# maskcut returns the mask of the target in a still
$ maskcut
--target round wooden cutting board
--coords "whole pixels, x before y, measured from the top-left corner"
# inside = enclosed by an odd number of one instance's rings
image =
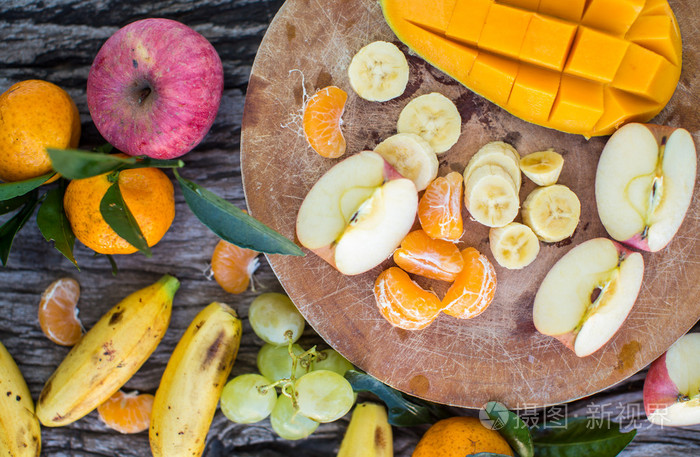
[[[392,264],[391,260],[361,276],[345,277],[309,251],[305,257],[268,256],[269,262],[294,303],[318,333],[352,363],[395,388],[427,400],[464,407],[479,407],[490,400],[499,400],[516,409],[562,403],[605,389],[645,367],[692,327],[700,316],[700,213],[698,189],[684,223],[670,245],[659,253],[644,253],[646,269],[639,299],[622,328],[605,347],[591,356],[580,359],[554,339],[537,333],[532,320],[533,299],[540,283],[553,264],[573,247],[594,237],[607,236],[598,218],[593,191],[597,160],[607,138],[587,139],[533,125],[518,119],[475,94],[409,52],[386,26],[377,0],[288,0],[272,23],[255,60],[247,93],[242,126],[241,159],[245,193],[251,214],[295,241],[295,217],[304,197],[319,177],[339,160],[323,159],[308,146],[301,130],[301,113],[305,98],[324,86],[337,85],[349,93],[342,124],[348,147],[346,156],[374,146],[395,132],[399,111],[416,96],[436,91],[454,100],[461,114],[463,127],[459,143],[440,157],[440,175],[463,170],[471,156],[486,142],[500,140],[513,144],[522,155],[552,147],[564,156],[565,164],[559,182],[570,187],[579,196],[582,206],[581,222],[572,238],[556,244],[543,244],[536,262],[521,271],[511,271],[497,266],[488,246],[488,228],[470,220],[464,209],[465,231],[459,247],[474,246],[496,265],[498,283],[495,300],[483,314],[469,321],[442,315],[425,330],[413,332],[392,327],[378,311],[371,290],[378,274]],[[393,41],[408,55],[411,77],[404,95],[385,103],[367,102],[353,93],[346,72],[352,57],[361,47],[375,40]],[[687,128],[698,143],[700,126],[699,36],[697,26],[700,16],[694,0],[671,1],[684,38],[683,74],[673,99],[653,122]],[[521,202],[535,186],[525,178],[520,194]],[[443,294],[447,285],[422,282]]]

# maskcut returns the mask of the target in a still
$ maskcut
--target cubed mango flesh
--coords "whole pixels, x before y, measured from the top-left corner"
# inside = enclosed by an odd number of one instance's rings
[[[645,122],[660,112],[672,95],[679,80],[682,61],[682,44],[677,21],[666,0],[379,0],[385,17],[397,37],[422,57],[472,90],[525,120],[562,131],[581,134],[587,137],[610,134],[622,123],[630,121]]]
[[[645,4],[645,0],[590,0],[581,21],[583,25],[605,31],[620,36],[624,36],[632,25],[638,18]]]
[[[450,21],[445,31],[445,35],[449,38],[471,45],[476,45],[480,37],[485,21],[487,15],[494,0],[458,0],[453,11]]]

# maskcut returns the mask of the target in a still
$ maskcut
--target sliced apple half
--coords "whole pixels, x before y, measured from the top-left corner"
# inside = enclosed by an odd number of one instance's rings
[[[629,251],[617,243],[605,238],[596,238],[580,244],[570,251],[551,268],[539,288],[534,301],[533,318],[535,326],[539,332],[556,338],[582,358],[595,352],[611,339],[621,326],[635,303],[642,281],[644,266],[641,254]]]
[[[418,201],[417,191],[413,182],[403,177],[377,153],[370,151],[363,151],[340,162],[327,171],[311,189],[303,201],[297,217],[296,232],[301,244],[314,252],[344,274],[349,275],[359,274],[372,269],[390,256],[410,230],[416,217]]]
[[[700,424],[700,363],[698,363],[700,351],[700,333],[693,333],[685,335],[672,345],[667,352],[651,364],[643,387],[643,401],[648,420],[656,425],[684,426]]]
[[[603,150],[598,165],[595,184],[595,193],[599,216],[605,228],[612,238],[639,249],[654,252],[664,248],[668,244],[679,228],[689,207],[693,193],[696,173],[696,151],[692,136],[686,130],[663,126],[632,123],[621,127],[609,140]]]

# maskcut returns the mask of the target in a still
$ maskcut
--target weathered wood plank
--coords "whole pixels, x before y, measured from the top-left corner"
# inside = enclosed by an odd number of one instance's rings
[[[282,4],[282,0],[125,2],[116,0],[3,0],[0,5],[0,91],[19,80],[34,78],[49,80],[66,88],[79,106],[84,132],[80,146],[88,148],[103,142],[90,120],[86,104],[85,85],[90,64],[100,45],[120,26],[143,17],[167,17],[183,21],[207,37],[221,55],[226,74],[224,98],[215,124],[203,143],[185,158],[188,167],[181,174],[203,184],[241,207],[245,207],[240,174],[239,150],[242,110],[247,81],[257,47],[272,17]],[[32,220],[16,240],[8,268],[0,268],[0,339],[19,363],[35,400],[47,378],[69,350],[54,345],[42,335],[36,315],[40,294],[49,283],[60,276],[72,276],[81,282],[80,316],[88,329],[102,314],[128,293],[152,282],[165,273],[175,274],[183,283],[176,297],[171,326],[158,350],[126,387],[154,393],[170,353],[192,317],[205,305],[214,300],[226,301],[237,309],[243,319],[244,331],[241,348],[232,375],[255,371],[255,356],[262,343],[253,333],[247,320],[248,305],[259,292],[282,290],[265,259],[255,276],[256,292],[250,291],[237,296],[226,294],[207,276],[208,263],[217,238],[203,227],[188,210],[180,193],[176,192],[176,220],[150,260],[138,255],[117,257],[121,273],[113,278],[106,258],[96,256],[79,244],[75,255],[81,267],[80,272],[46,244]],[[218,412],[210,433],[209,457],[229,455],[263,457],[335,455],[349,418],[323,425],[308,439],[293,443],[276,438],[268,422],[246,426],[230,423]],[[150,455],[146,434],[123,436],[107,430],[94,413],[68,427],[42,430],[45,457],[94,457],[103,456],[140,457]],[[699,427],[677,429],[649,427],[641,414],[634,417],[641,431],[624,456],[700,455]],[[591,404],[621,405],[629,412],[641,404],[642,373],[607,391],[568,405],[568,413],[589,414]],[[408,457],[426,427],[394,428],[396,456]],[[302,345],[325,344],[309,327],[302,338]]]

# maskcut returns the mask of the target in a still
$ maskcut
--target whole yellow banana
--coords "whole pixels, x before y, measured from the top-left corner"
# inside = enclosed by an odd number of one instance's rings
[[[238,351],[242,330],[241,322],[234,311],[225,304],[214,302],[198,313],[187,329],[173,352],[167,365],[155,396],[149,434],[151,449],[154,457],[197,457],[201,455],[205,446],[206,437],[215,413],[221,393],[232,367]]]
[[[393,457],[393,439],[391,426],[388,422],[386,409],[380,405],[372,403],[363,403],[356,406],[340,447],[337,457]]]
[[[8,455],[14,457],[36,457],[40,456],[41,444],[40,425],[34,413],[34,405],[28,387],[17,365],[5,347],[0,342],[0,456]]]
[[[166,275],[157,282],[126,297],[101,318],[82,338],[73,348],[46,383],[39,397],[36,413],[42,424],[48,426],[62,426],[80,419],[105,401],[123,386],[150,356],[164,336],[169,324],[173,298],[180,284],[176,278]]]

